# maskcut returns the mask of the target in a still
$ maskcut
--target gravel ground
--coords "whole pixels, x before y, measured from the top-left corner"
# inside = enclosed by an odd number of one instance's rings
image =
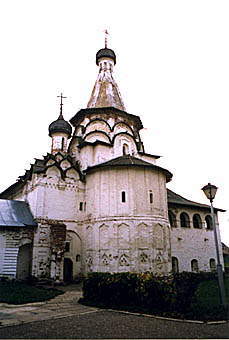
[[[156,319],[141,316],[137,316],[109,311],[96,311],[98,312],[87,313],[79,315],[52,320],[42,321],[16,326],[7,327],[0,329],[0,338],[9,339],[17,338],[36,339],[71,339],[75,338],[88,339],[126,339],[130,338],[135,339],[139,338],[144,339],[155,338],[180,339],[193,338],[197,339],[206,338],[229,338],[229,323],[211,325],[180,322]]]

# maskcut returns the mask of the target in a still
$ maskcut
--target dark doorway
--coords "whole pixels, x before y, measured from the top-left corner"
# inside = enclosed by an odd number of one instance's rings
[[[65,258],[64,261],[64,281],[67,282],[71,282],[73,279],[73,263],[71,259],[67,258]]]
[[[19,249],[17,260],[17,269],[16,278],[21,280],[25,280],[26,279],[30,276],[31,272],[32,256],[32,246],[31,244],[28,244],[21,246]]]

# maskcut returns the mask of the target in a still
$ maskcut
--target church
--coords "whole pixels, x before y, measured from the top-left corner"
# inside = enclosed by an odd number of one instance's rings
[[[64,119],[63,104],[63,95],[60,96],[60,111],[57,119],[49,125],[49,135],[52,142],[50,151],[41,159],[36,159],[29,169],[13,184],[0,194],[0,277],[24,279],[32,275],[38,278],[48,278],[58,281],[70,281],[86,275],[90,272],[152,272],[156,274],[166,275],[173,272],[192,271],[213,271],[216,266],[216,255],[212,220],[209,206],[189,200],[168,189],[166,184],[173,179],[170,171],[157,165],[159,156],[146,153],[140,134],[143,125],[139,116],[126,112],[125,106],[113,74],[116,61],[116,53],[105,44],[105,48],[100,49],[96,55],[96,64],[98,68],[98,76],[86,108],[82,109],[68,122]],[[215,214],[220,252],[220,259],[223,264],[223,259],[217,214],[221,209],[215,209]]]

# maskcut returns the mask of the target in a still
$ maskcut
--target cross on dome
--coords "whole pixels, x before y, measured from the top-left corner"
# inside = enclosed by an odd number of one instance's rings
[[[61,95],[56,97],[60,98],[60,114],[58,119],[63,119],[63,108],[62,110],[63,104],[63,99],[67,98],[68,97],[64,97],[62,92],[61,91]]]

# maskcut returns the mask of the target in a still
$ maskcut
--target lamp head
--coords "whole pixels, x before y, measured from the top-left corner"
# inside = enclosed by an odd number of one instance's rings
[[[209,183],[207,184],[209,185],[204,186],[202,189],[207,198],[210,200],[211,203],[214,199],[218,188],[215,186]]]

